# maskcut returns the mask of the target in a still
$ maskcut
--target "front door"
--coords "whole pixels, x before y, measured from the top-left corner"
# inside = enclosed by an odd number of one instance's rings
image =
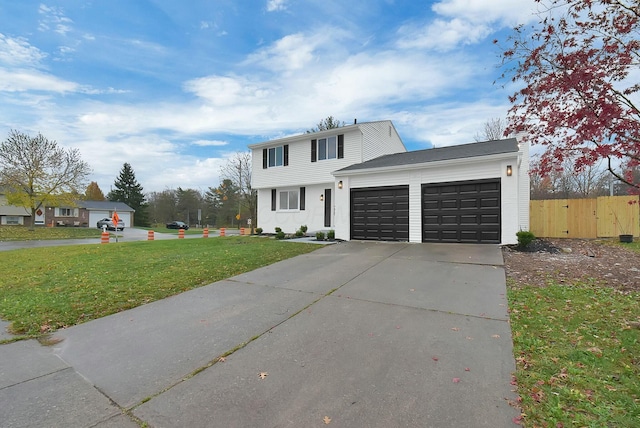
[[[332,208],[331,193],[331,189],[325,189],[324,194],[324,226],[327,227],[331,227],[331,216]]]

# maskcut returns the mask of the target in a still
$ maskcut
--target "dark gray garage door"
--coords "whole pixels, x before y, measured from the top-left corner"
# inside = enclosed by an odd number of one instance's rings
[[[351,239],[356,240],[408,241],[409,237],[409,186],[395,186],[393,187],[382,187],[351,190]]]
[[[501,218],[500,179],[489,180],[428,184],[422,184],[422,200],[423,214],[422,218],[423,242],[495,243],[501,243]]]

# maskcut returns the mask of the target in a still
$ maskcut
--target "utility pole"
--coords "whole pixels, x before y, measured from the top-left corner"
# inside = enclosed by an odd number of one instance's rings
[[[242,187],[242,159],[239,159],[239,195],[238,200],[239,198],[238,217],[238,227],[240,230],[241,222],[240,220],[241,216],[241,206],[243,190]]]

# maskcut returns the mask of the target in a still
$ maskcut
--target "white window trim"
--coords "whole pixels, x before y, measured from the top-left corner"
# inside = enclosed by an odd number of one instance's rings
[[[56,217],[78,217],[78,212],[77,208],[63,207],[58,207],[60,208],[56,208]],[[71,214],[62,214],[62,209],[66,210],[70,210]]]
[[[338,134],[331,136],[329,136],[317,139],[317,161],[333,160],[338,158]],[[329,139],[333,139],[333,157],[329,157]],[[321,145],[324,147],[325,157],[321,159],[320,153],[321,155]],[[324,140],[324,144],[320,142]]]
[[[277,192],[277,201],[276,199],[277,207],[277,211],[282,212],[296,212],[300,211],[300,194],[299,189],[278,189]],[[281,208],[281,194],[287,192],[287,202],[290,198],[289,194],[292,192],[296,192],[297,202],[297,208]]]
[[[283,167],[284,165],[284,145],[280,145],[280,146],[271,147],[267,149],[267,168],[274,168]],[[274,161],[274,165],[271,165],[271,150],[274,150],[274,154],[275,158]],[[280,164],[276,163],[278,157],[277,154],[278,149],[280,149],[281,153],[280,160]]]

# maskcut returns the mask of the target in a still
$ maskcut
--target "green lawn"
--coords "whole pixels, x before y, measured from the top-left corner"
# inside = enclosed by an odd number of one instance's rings
[[[100,237],[101,232],[98,228],[66,227],[50,227],[38,226],[31,230],[26,226],[0,226],[0,241],[15,241],[38,240],[76,239],[87,238],[93,238]]]
[[[202,240],[180,240],[148,241],[103,245],[85,245],[15,250],[3,253],[4,260],[11,258],[11,263],[0,263],[0,318],[13,322],[12,329],[15,333],[34,336],[115,313],[264,266],[285,259],[315,250],[319,247],[311,244],[284,242],[266,238],[250,237],[228,237]]]
[[[625,293],[593,283],[571,285],[551,283],[545,287],[517,286],[509,282],[510,315],[517,369],[516,377],[523,415],[523,425],[530,427],[623,427],[640,426],[640,330],[637,323],[640,319],[640,292]]]

